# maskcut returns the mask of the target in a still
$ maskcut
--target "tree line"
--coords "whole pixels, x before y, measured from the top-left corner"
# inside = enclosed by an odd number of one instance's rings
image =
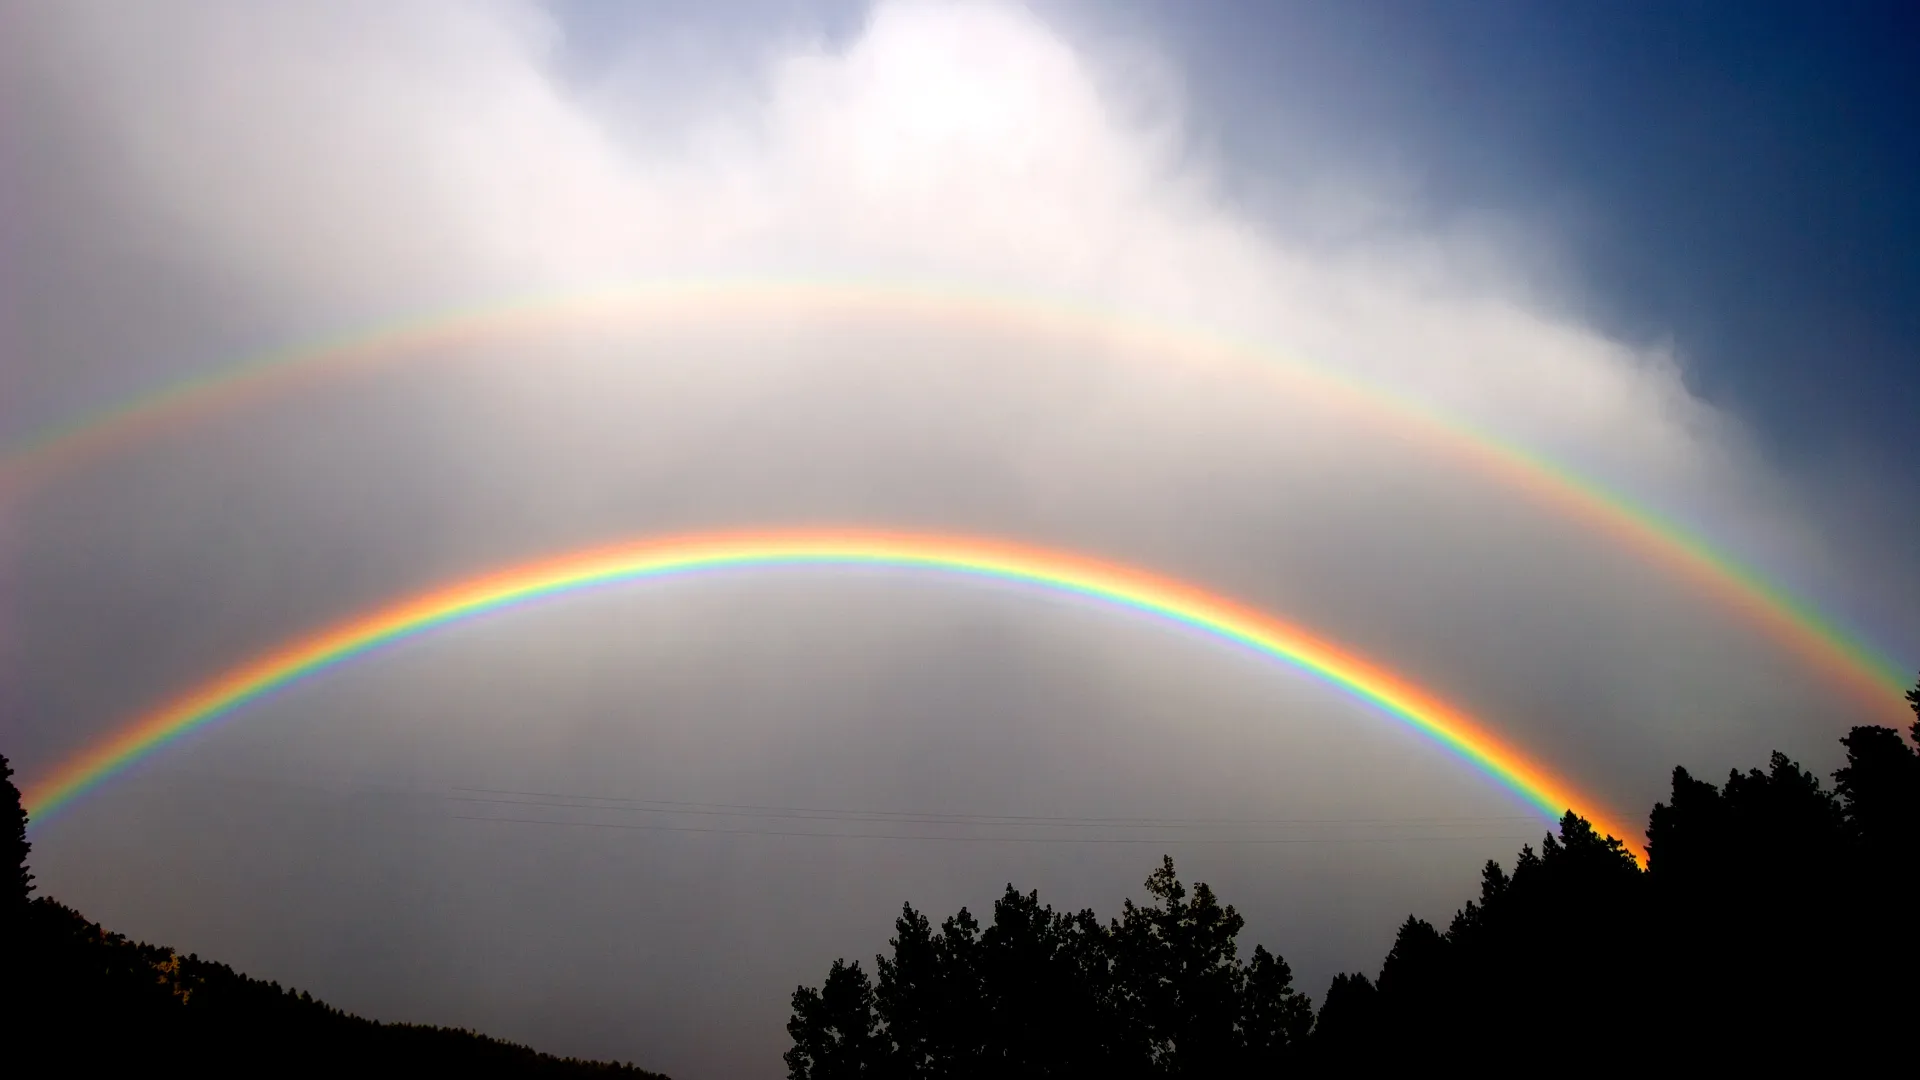
[[[836,960],[820,985],[794,991],[785,1062],[790,1080],[1028,1077],[1263,1077],[1363,1073],[1409,1067],[1608,1069],[1844,1067],[1910,1061],[1920,1021],[1920,941],[1909,906],[1920,878],[1920,755],[1890,727],[1855,727],[1841,740],[1846,758],[1829,785],[1782,754],[1716,785],[1675,767],[1669,797],[1651,808],[1645,870],[1623,844],[1569,811],[1539,846],[1523,846],[1510,870],[1489,859],[1479,889],[1443,928],[1409,915],[1376,974],[1338,974],[1318,1009],[1294,985],[1286,960],[1260,946],[1240,960],[1241,916],[1203,884],[1183,885],[1169,857],[1145,881],[1148,900],[1103,923],[1091,910],[1060,912],[1009,884],[984,923],[964,908],[938,925],[907,903],[874,967]],[[1920,746],[1920,682],[1906,697],[1917,715],[1908,737]]]
[[[0,938],[13,988],[4,1009],[0,1059],[12,1063],[10,1076],[60,1072],[118,1075],[306,1075],[373,1066],[409,1073],[555,1077],[612,1076],[667,1079],[629,1065],[559,1058],[466,1030],[372,1021],[336,1009],[302,992],[235,972],[227,965],[130,939],[106,929],[50,898],[33,896],[25,813],[6,758],[0,755],[0,798],[6,805],[4,864],[15,867],[5,891]]]
[[[1146,879],[1146,903],[1123,902],[1117,918],[1057,910],[1009,884],[984,922],[964,909],[937,924],[907,903],[870,972],[858,962],[834,961],[821,985],[794,991],[785,1064],[790,1080],[1101,1076],[1127,1078],[1311,1076],[1410,1067],[1609,1069],[1852,1067],[1909,1060],[1920,1015],[1920,942],[1908,904],[1920,875],[1920,755],[1890,727],[1854,727],[1842,740],[1846,761],[1826,782],[1783,755],[1715,784],[1674,768],[1670,795],[1651,809],[1644,871],[1624,846],[1570,811],[1539,845],[1522,847],[1511,869],[1489,860],[1479,890],[1443,928],[1409,915],[1376,973],[1338,974],[1316,1010],[1282,957],[1258,945],[1241,958],[1242,917],[1203,883],[1183,884],[1169,857]],[[6,1007],[8,1060],[147,1071],[333,1071],[359,1064],[505,1075],[657,1075],[626,1065],[561,1059],[464,1030],[370,1021],[209,960],[123,938],[33,890],[24,807],[0,756],[5,864],[15,868],[0,900],[0,937],[15,988]],[[1915,685],[1910,740],[1920,746],[1920,684]]]

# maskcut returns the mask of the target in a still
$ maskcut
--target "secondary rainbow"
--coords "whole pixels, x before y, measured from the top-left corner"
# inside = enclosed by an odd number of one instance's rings
[[[718,570],[793,566],[913,569],[1025,584],[1142,613],[1235,644],[1307,671],[1413,726],[1512,791],[1550,820],[1573,808],[1603,831],[1636,843],[1640,834],[1457,707],[1345,648],[1227,598],[1145,572],[1068,553],[973,538],[855,531],[699,535],[592,549],[524,564],[418,595],[284,645],[183,694],[97,742],[28,786],[24,800],[35,820],[42,820],[103,781],[171,742],[287,685],[321,674],[367,652],[466,619],[537,600],[653,578]]]
[[[851,280],[718,279],[634,284],[537,296],[488,306],[453,309],[355,334],[273,352],[46,431],[0,456],[0,501],[64,469],[210,412],[356,369],[465,344],[528,336],[606,320],[644,322],[684,320],[711,313],[744,319],[755,309],[798,315],[869,313],[964,320],[1083,335],[1118,334],[1131,343],[1166,349],[1191,362],[1224,364],[1271,379],[1419,441],[1595,529],[1695,585],[1772,636],[1866,706],[1903,723],[1907,671],[1804,603],[1669,519],[1585,477],[1380,386],[1287,358],[1220,334],[1081,305],[971,289]]]

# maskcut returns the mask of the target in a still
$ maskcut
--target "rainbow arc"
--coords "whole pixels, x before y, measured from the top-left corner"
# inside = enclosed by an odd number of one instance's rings
[[[1698,588],[1730,612],[1760,628],[1871,711],[1903,725],[1908,672],[1801,600],[1670,519],[1569,469],[1377,385],[1216,334],[1094,308],[972,289],[851,280],[718,279],[631,284],[538,296],[407,319],[363,332],[268,353],[43,432],[0,455],[0,501],[72,468],[197,417],[345,373],[468,344],[539,335],[571,326],[652,323],[742,316],[759,311],[798,315],[883,314],[1090,336],[1116,335],[1133,344],[1273,382],[1292,394],[1343,409],[1429,446],[1442,455],[1578,522]]]
[[[653,579],[705,572],[780,567],[867,567],[904,569],[1028,585],[1178,625],[1307,672],[1418,730],[1552,820],[1571,808],[1605,832],[1638,846],[1640,832],[1458,707],[1358,654],[1236,601],[1138,570],[1057,551],[972,538],[847,530],[702,535],[591,549],[515,566],[406,599],[290,642],[190,690],[96,742],[27,787],[24,801],[36,821],[43,820],[87,791],[179,739],[294,683],[309,680],[371,652],[447,626],[532,602]]]

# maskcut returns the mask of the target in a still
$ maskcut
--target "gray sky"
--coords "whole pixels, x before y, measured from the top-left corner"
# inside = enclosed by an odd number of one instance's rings
[[[1317,109],[1190,76],[1196,41],[1075,7],[784,5],[703,21],[692,6],[7,4],[1,24],[6,439],[260,350],[449,304],[618,279],[721,274],[949,282],[1199,325],[1371,379],[1592,474],[1684,520],[1818,601],[1889,648],[1914,650],[1912,566],[1867,492],[1872,457],[1785,457],[1761,414],[1703,394],[1684,341],[1620,332],[1581,249],[1533,206],[1438,213],[1417,172],[1334,133],[1337,103],[1249,139],[1246,117]],[[1005,881],[1111,913],[1164,850],[1246,913],[1308,991],[1376,963],[1407,911],[1441,920],[1541,825],[1512,797],[1406,728],[1298,674],[1161,626],[1037,595],[926,577],[785,571],[655,583],[490,619],[354,664],[172,747],[35,831],[42,889],[128,933],[210,955],[375,1017],[467,1025],[555,1052],[628,1058],[681,1076],[779,1075],[787,995],[838,956],[870,956],[902,899],[939,914],[988,904]],[[461,575],[604,541],[717,527],[866,524],[1010,538],[1139,565],[1248,602],[1349,644],[1478,715],[1630,819],[1640,819],[1676,762],[1711,774],[1776,749],[1833,767],[1834,737],[1867,718],[1801,657],[1643,555],[1365,416],[1111,329],[1043,333],[1015,322],[781,308],[746,297],[644,324],[583,324],[465,344],[215,412],[3,509],[7,752],[28,778],[165,697],[285,638]]]

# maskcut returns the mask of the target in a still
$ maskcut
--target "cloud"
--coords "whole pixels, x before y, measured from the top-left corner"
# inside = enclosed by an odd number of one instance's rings
[[[15,304],[5,374],[10,432],[201,370],[213,358],[450,302],[607,280],[746,274],[964,282],[1205,327],[1389,386],[1598,475],[1835,589],[1861,588],[1796,510],[1803,496],[1758,460],[1736,423],[1688,394],[1676,356],[1611,340],[1582,323],[1550,240],[1493,220],[1435,222],[1397,211],[1394,184],[1309,143],[1276,193],[1294,228],[1259,221],[1229,192],[1260,184],[1195,145],[1172,67],[1148,49],[1087,48],[1012,5],[884,4],[846,38],[783,34],[707,68],[641,38],[582,68],[573,24],[518,2],[273,5],[212,1],[172,5],[10,4],[0,36]],[[1628,814],[1642,813],[1675,760],[1712,770],[1782,747],[1824,764],[1833,731],[1807,724],[1831,695],[1791,656],[1661,568],[1382,424],[1106,328],[1072,333],[899,311],[828,317],[746,302],[695,318],[481,343],[209,420],[41,494],[12,521],[23,765],[41,767],[134,710],[275,640],[427,584],[568,546],[669,529],[842,520],[1007,535],[1126,559],[1239,596],[1349,642],[1475,710]],[[1330,693],[1149,629],[964,590],[731,582],[489,625],[302,692],[180,750],[37,841],[49,887],[98,917],[396,1016],[474,1024],[567,1052],[620,1053],[690,1077],[775,1062],[785,993],[832,954],[869,952],[901,897],[947,911],[1007,877],[1109,909],[1152,850],[1023,848],[588,835],[447,821],[443,795],[459,783],[769,804],[1052,814],[1404,819],[1512,814],[1514,804],[1418,740]],[[1191,849],[1193,858],[1317,990],[1336,966],[1373,963],[1404,908],[1437,918],[1468,891],[1476,862],[1517,846],[1496,835],[1470,842]],[[150,856],[107,824],[135,817],[132,836],[194,869],[135,899],[117,887]],[[222,769],[253,786],[190,780]]]

